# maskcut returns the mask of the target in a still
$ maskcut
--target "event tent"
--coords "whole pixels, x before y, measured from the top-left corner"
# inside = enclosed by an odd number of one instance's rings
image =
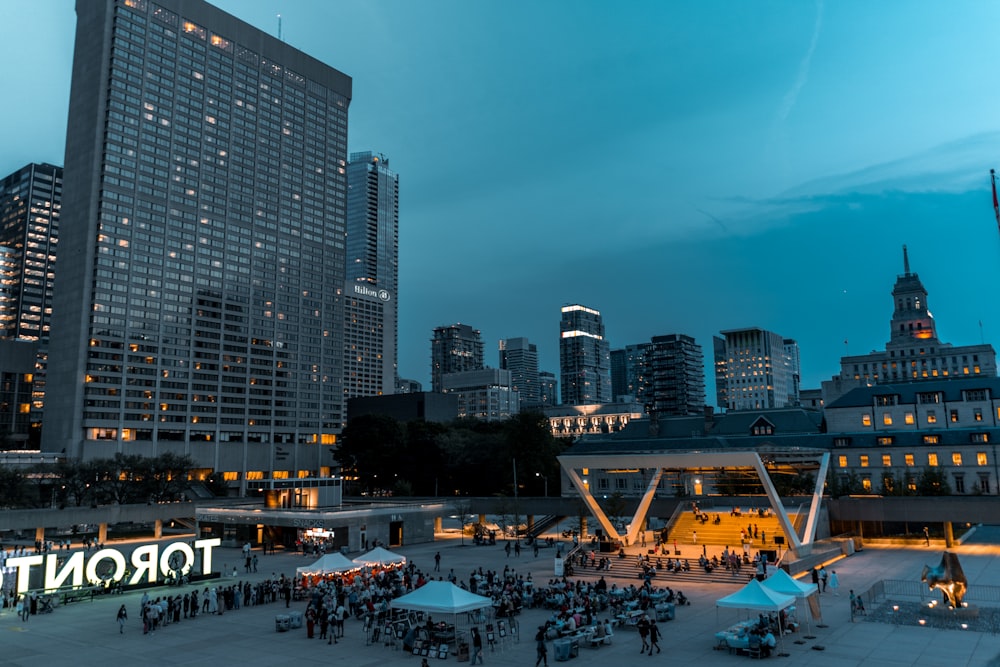
[[[358,565],[365,566],[396,564],[406,563],[406,559],[404,556],[397,554],[380,547],[375,547],[374,549],[354,559],[353,562]]]
[[[396,608],[434,613],[456,614],[491,607],[493,602],[490,598],[474,594],[459,587],[447,581],[430,581],[410,593],[392,600],[389,606]]]
[[[764,587],[776,592],[805,599],[818,592],[818,585],[800,581],[790,576],[787,572],[780,568],[775,568],[771,575],[762,583]],[[821,619],[818,602],[818,598],[809,600],[811,615],[818,620]],[[806,618],[808,626],[809,620],[807,614]]]
[[[761,611],[778,611],[792,605],[795,601],[795,597],[791,595],[780,593],[765,587],[758,580],[754,579],[737,592],[719,599],[715,602],[717,607],[723,607],[756,610]]]
[[[312,564],[296,568],[296,573],[298,576],[305,575],[318,575],[345,572],[358,569],[362,566],[349,559],[337,551],[336,553],[326,554]]]

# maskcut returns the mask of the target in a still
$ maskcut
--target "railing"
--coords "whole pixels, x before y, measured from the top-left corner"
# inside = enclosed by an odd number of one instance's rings
[[[926,583],[912,580],[900,580],[888,579],[875,582],[869,589],[855,594],[863,599],[866,605],[873,604],[887,600],[904,598],[922,601],[936,596],[935,592],[930,589]],[[1000,586],[982,585],[975,585],[968,588],[963,599],[968,602],[996,604],[1000,602]]]

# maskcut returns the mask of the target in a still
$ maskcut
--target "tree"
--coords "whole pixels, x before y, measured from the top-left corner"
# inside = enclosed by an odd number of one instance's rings
[[[621,491],[617,490],[606,498],[602,504],[602,508],[614,527],[619,533],[623,532],[625,526],[626,502],[624,496]]]
[[[147,460],[143,477],[144,495],[158,502],[175,500],[188,488],[187,473],[196,466],[193,460],[189,455],[178,455],[168,452]]]
[[[391,488],[389,480],[395,480],[401,468],[400,463],[406,444],[405,432],[401,424],[394,418],[384,415],[363,415],[350,420],[344,429],[337,453],[337,459],[344,467],[346,472],[356,477],[360,491],[369,493],[387,490]]]
[[[0,466],[0,508],[15,508],[24,506],[26,497],[27,483],[24,474],[20,471],[10,467]]]
[[[925,468],[921,474],[917,481],[917,494],[923,496],[937,496],[950,495],[951,491],[945,474],[938,468]]]
[[[461,500],[455,502],[452,507],[459,519],[461,524],[461,546],[464,546],[464,538],[467,525],[471,524],[473,515],[471,501],[467,500]]]

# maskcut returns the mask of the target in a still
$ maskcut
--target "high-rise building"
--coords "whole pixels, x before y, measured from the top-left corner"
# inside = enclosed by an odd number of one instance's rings
[[[509,370],[511,374],[511,387],[519,393],[521,409],[541,407],[541,398],[538,373],[538,357],[537,346],[524,337],[501,339],[499,343],[499,368]]]
[[[651,370],[651,408],[658,415],[668,416],[703,415],[706,402],[704,364],[704,358],[701,346],[696,343],[693,337],[681,334],[671,334],[652,337],[650,346],[648,364]]]
[[[63,168],[49,164],[29,164],[0,181],[0,339],[37,342],[35,362],[30,385],[32,393],[29,422],[37,427],[42,420],[49,334],[63,182]]]
[[[396,325],[395,320],[396,312],[394,295],[388,289],[372,287],[368,283],[347,281],[344,299],[344,399],[392,394],[396,392],[396,365],[390,362],[394,355]]]
[[[382,324],[391,343],[383,348],[382,356],[371,360],[381,366],[387,366],[394,379],[398,374],[398,223],[399,219],[398,176],[389,169],[389,161],[384,155],[370,152],[351,153],[347,168],[347,233],[346,242],[347,262],[346,267],[348,283],[363,283],[368,287],[379,291],[387,318]],[[383,389],[384,393],[392,393],[395,389],[395,381]],[[372,371],[382,377],[384,371],[373,366]],[[347,327],[351,328],[351,319],[347,318]],[[349,393],[349,396],[372,395]]]
[[[757,328],[723,330],[721,339],[716,337],[713,347],[716,355],[716,381],[724,383],[726,402],[718,407],[735,410],[779,408],[798,405],[798,380],[799,376],[797,346],[794,341],[786,339],[775,333]],[[717,395],[721,397],[723,393],[717,388]],[[790,355],[788,350],[795,350],[794,356]]]
[[[484,369],[450,373],[442,375],[442,392],[448,394],[455,394],[458,399],[458,416],[488,421],[498,421],[508,419],[520,411],[519,393],[512,387],[510,370],[490,368]]]
[[[624,396],[640,403],[644,402],[651,380],[651,375],[647,357],[651,346],[650,342],[631,345],[627,345],[624,349],[610,350],[610,366],[612,393],[615,401],[626,400]]]
[[[996,353],[991,344],[956,346],[942,342],[937,337],[935,321],[928,307],[928,294],[917,274],[910,271],[907,247],[903,246],[903,274],[898,275],[892,293],[894,309],[890,325],[890,338],[884,351],[874,351],[868,354],[841,357],[841,372],[839,378],[842,386],[850,386],[853,380],[864,385],[982,375],[993,377],[997,375]],[[824,390],[824,399],[829,403],[835,397],[835,393]],[[832,384],[824,383],[825,387],[832,389]]]
[[[558,381],[554,373],[547,371],[539,371],[539,378],[540,400],[542,408],[551,407],[558,405]]]
[[[560,335],[560,364],[562,399],[563,405],[582,405],[612,402],[611,388],[609,343],[605,338],[604,326],[599,311],[577,304],[561,308]]]
[[[184,453],[230,480],[327,471],[343,416],[343,388],[347,113],[353,84],[348,76],[201,0],[91,0],[79,3],[69,114],[59,269],[55,286],[43,449],[86,459],[122,453]]]
[[[434,328],[431,344],[431,369],[432,391],[443,392],[442,378],[443,374],[484,369],[484,349],[480,331],[468,325],[458,323],[453,325]]]

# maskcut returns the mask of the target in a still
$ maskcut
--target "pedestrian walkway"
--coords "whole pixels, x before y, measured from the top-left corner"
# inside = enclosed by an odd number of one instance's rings
[[[282,602],[230,611],[221,616],[205,616],[171,625],[151,636],[143,636],[138,613],[141,592],[96,598],[94,602],[77,602],[22,623],[11,609],[0,612],[0,664],[29,667],[47,664],[241,665],[250,666],[345,664],[355,667],[419,667],[420,659],[381,644],[367,645],[360,621],[347,621],[345,638],[336,645],[306,638],[305,628],[276,633],[274,616],[286,612]],[[821,595],[822,623],[812,622],[810,641],[803,634],[787,636],[783,648],[790,656],[768,658],[791,666],[824,667],[983,666],[1000,665],[1000,635],[851,621],[847,590],[864,590],[880,579],[919,579],[922,566],[940,562],[941,548],[868,548],[833,565],[840,579],[841,596]],[[715,650],[715,632],[746,616],[746,612],[715,608],[715,600],[736,590],[739,585],[685,583],[682,589],[693,603],[677,610],[676,620],[660,623],[662,652],[652,660],[681,665],[744,665],[746,658]],[[503,540],[493,547],[461,545],[457,534],[447,534],[436,542],[392,549],[414,560],[418,568],[432,574],[435,552],[441,553],[441,576],[453,569],[461,581],[475,568],[502,570],[505,564],[542,586],[553,577],[554,549],[542,549],[536,558],[531,549],[521,549],[521,556],[506,556]],[[535,646],[529,631],[544,622],[551,612],[541,609],[525,609],[518,618],[523,637],[494,651],[485,648],[485,664],[500,667],[522,667],[535,661]],[[576,667],[634,663],[640,643],[633,629],[617,630],[612,645],[583,649],[571,662]],[[956,547],[970,586],[1000,581],[1000,549],[986,544]],[[222,578],[225,585],[248,578],[255,581],[282,574],[291,576],[304,559],[299,554],[261,555],[258,574]],[[239,563],[239,549],[218,549],[216,563]],[[123,634],[119,634],[116,614],[123,602],[130,615]],[[605,578],[622,586],[637,583],[633,575],[616,581],[613,569]],[[304,611],[306,602],[292,602],[292,610]],[[456,656],[430,663],[446,667]],[[171,587],[169,594],[188,591]]]

